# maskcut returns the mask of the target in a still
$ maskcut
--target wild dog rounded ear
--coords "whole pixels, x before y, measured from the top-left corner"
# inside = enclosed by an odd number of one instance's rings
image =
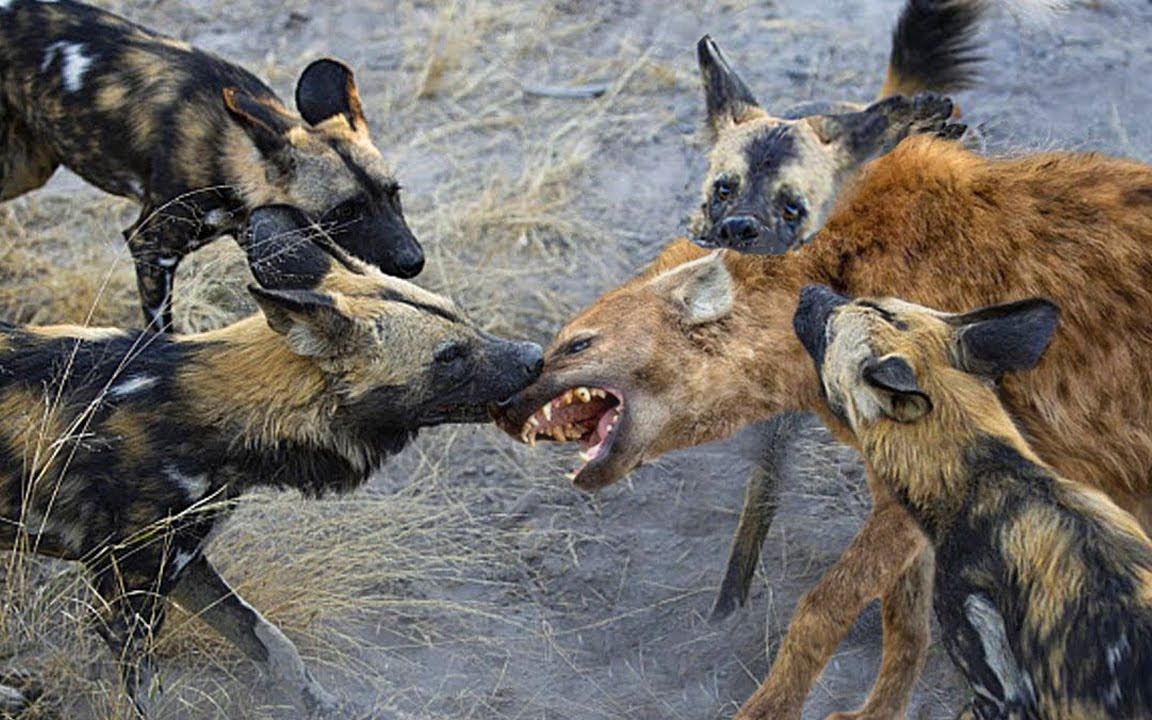
[[[263,157],[272,163],[271,168],[282,175],[291,174],[295,168],[288,134],[294,124],[286,109],[273,97],[258,97],[234,87],[226,87],[223,91],[223,100],[226,108],[231,116],[247,134]]]
[[[914,370],[905,358],[893,354],[879,360],[872,358],[867,362],[862,371],[862,379],[876,391],[884,413],[898,422],[906,423],[915,421],[932,410],[932,401],[920,388]]]
[[[249,284],[248,289],[260,307],[271,329],[285,336],[291,349],[298,355],[309,357],[329,357],[339,354],[354,333],[354,322],[341,312],[332,296],[309,290],[272,290]]]
[[[669,288],[671,299],[682,310],[682,320],[688,325],[693,326],[716,321],[730,314],[734,304],[734,283],[719,250],[703,258],[684,264],[658,276],[657,280]]]
[[[301,209],[287,205],[270,205],[256,208],[250,215],[240,243],[245,250],[251,272],[261,287],[269,289],[314,289],[332,269],[332,257],[312,239],[322,232]]]
[[[1059,307],[1047,299],[1033,298],[1026,300],[987,307],[958,315],[948,316],[947,321],[957,329],[954,344],[954,352],[959,369],[996,380],[1006,373],[1030,369],[1038,363],[1052,340],[1059,323]]]
[[[714,143],[718,134],[723,130],[757,117],[766,115],[743,80],[731,69],[716,43],[706,35],[698,41],[697,56],[704,87],[710,140]]]
[[[312,62],[301,74],[295,92],[296,105],[304,120],[314,126],[338,114],[343,114],[353,130],[366,129],[367,125],[353,72],[347,65],[334,59],[326,58]]]

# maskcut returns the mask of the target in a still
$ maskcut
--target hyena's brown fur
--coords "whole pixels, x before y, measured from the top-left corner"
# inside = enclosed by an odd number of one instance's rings
[[[149,684],[148,640],[161,626],[167,596],[201,616],[258,662],[308,710],[332,710],[335,701],[308,673],[291,642],[230,590],[201,553],[212,529],[227,515],[236,497],[256,485],[293,488],[312,496],[355,489],[423,427],[448,422],[486,421],[488,405],[506,398],[539,374],[541,348],[497,338],[478,330],[449,300],[385,275],[343,253],[297,209],[273,205],[254,212],[247,244],[250,267],[259,284],[250,288],[263,313],[215,331],[180,338],[132,330],[0,325],[0,525],[0,545],[81,561],[89,568],[107,611],[102,620],[103,635],[123,664],[127,689],[142,711],[153,697]]]
[[[1090,154],[1047,153],[1000,161],[983,158],[951,141],[916,136],[869,164],[849,187],[823,231],[809,246],[781,256],[756,256],[720,251],[711,255],[685,240],[674,242],[642,275],[610,292],[566,325],[547,351],[544,375],[508,407],[500,423],[517,436],[538,407],[575,386],[612,387],[626,406],[605,452],[581,469],[575,483],[589,490],[612,483],[642,463],[666,452],[723,438],[743,426],[786,410],[820,410],[823,406],[814,372],[790,325],[798,293],[805,284],[822,283],[855,295],[900,295],[929,306],[958,310],[1022,296],[1047,296],[1063,307],[1065,320],[1043,364],[1034,372],[1003,380],[1003,399],[1040,456],[1062,474],[1100,487],[1150,528],[1152,516],[1152,401],[1140,389],[1152,383],[1152,314],[1152,167]],[[799,604],[768,679],[742,711],[741,718],[797,718],[809,688],[865,603],[880,594],[885,600],[885,656],[867,717],[892,717],[904,709],[927,644],[929,569],[923,535],[899,505],[873,481],[873,515],[838,563]]]
[[[947,650],[973,687],[974,698],[963,718],[1044,718],[1048,720],[1136,720],[1152,715],[1152,544],[1135,519],[1098,490],[1061,478],[1037,456],[997,398],[994,385],[1004,374],[1030,370],[1041,358],[1057,327],[1058,309],[1044,299],[1027,300],[951,315],[895,299],[849,299],[821,286],[810,286],[803,291],[793,325],[812,358],[839,430],[861,450],[872,474],[902,503],[928,536],[936,560],[935,608]]]
[[[310,64],[295,89],[298,114],[291,112],[263,82],[239,66],[94,7],[71,1],[10,0],[0,3],[0,201],[41,187],[61,164],[103,190],[138,201],[143,207],[138,221],[124,233],[134,257],[147,322],[170,327],[169,300],[176,267],[184,255],[222,235],[238,233],[252,208],[273,203],[292,204],[325,225],[335,241],[353,254],[395,276],[412,277],[423,267],[423,253],[406,225],[399,202],[399,185],[371,138],[351,69],[330,58]]]

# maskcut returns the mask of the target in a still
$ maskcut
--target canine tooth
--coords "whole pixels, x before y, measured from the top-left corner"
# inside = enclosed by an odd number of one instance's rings
[[[536,446],[537,436],[535,432],[531,432],[527,441],[530,446],[534,448]]]
[[[529,418],[528,423],[533,428],[539,427],[540,422],[534,414],[533,416]]]
[[[589,391],[593,397],[602,398],[606,398],[607,396],[606,392],[599,388],[594,388]]]
[[[586,463],[590,461],[592,457],[588,451],[582,450],[579,454],[581,461]]]
[[[573,471],[565,474],[565,478],[571,482],[574,482],[577,476],[577,472]]]
[[[568,405],[572,403],[574,398],[574,393],[572,389],[569,389],[564,395],[562,399],[564,405]]]
[[[526,444],[529,443],[529,431],[526,426],[520,436],[521,441]]]
[[[609,423],[611,424],[608,424],[605,431],[606,435],[611,433],[614,427],[614,423]]]
[[[547,404],[542,407],[542,413],[546,421],[551,422],[552,418],[552,407],[551,402]]]
[[[575,393],[578,398],[584,403],[589,402],[591,398],[591,394],[589,389],[585,387],[581,387],[576,389]]]

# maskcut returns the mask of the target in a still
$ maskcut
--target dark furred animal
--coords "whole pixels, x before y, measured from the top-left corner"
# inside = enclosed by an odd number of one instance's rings
[[[927,535],[936,560],[934,603],[947,651],[973,687],[974,698],[963,719],[1132,720],[1152,718],[1152,544],[1135,519],[1099,491],[1060,477],[1036,455],[997,398],[995,384],[1007,373],[1029,370],[1040,360],[1057,327],[1058,309],[1046,300],[1028,300],[952,315],[893,299],[849,299],[819,285],[804,289],[793,324],[814,362],[832,415],[839,421],[838,430],[861,450],[874,476],[901,502]]]
[[[289,111],[264,83],[239,66],[94,7],[71,1],[0,0],[0,201],[41,187],[61,164],[103,190],[138,201],[143,207],[138,221],[124,232],[134,260],[146,321],[152,329],[171,328],[171,292],[177,266],[186,254],[224,234],[237,235],[252,208],[281,202],[301,208],[343,248],[392,275],[412,278],[423,268],[423,251],[403,220],[398,183],[371,139],[351,69],[332,59],[317,60],[303,71],[295,91],[299,116]]]
[[[259,284],[249,288],[264,312],[211,333],[178,337],[106,328],[0,326],[0,544],[84,562],[108,607],[103,633],[117,657],[123,659],[127,689],[142,710],[153,693],[148,689],[148,640],[164,621],[163,597],[171,597],[229,637],[311,710],[331,709],[334,699],[309,676],[291,642],[233,593],[202,556],[204,542],[236,497],[255,485],[297,489],[309,496],[353,490],[427,425],[487,420],[487,405],[505,399],[537,377],[543,362],[539,346],[492,337],[476,328],[446,299],[385,275],[343,253],[297,209],[277,205],[254,211],[246,244],[250,265]]]

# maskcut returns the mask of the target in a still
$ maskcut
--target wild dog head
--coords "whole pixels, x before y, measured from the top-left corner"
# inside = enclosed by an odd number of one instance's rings
[[[371,138],[352,70],[336,60],[322,59],[309,64],[299,79],[295,94],[298,118],[273,98],[255,96],[234,87],[225,88],[223,100],[232,118],[242,127],[255,146],[255,155],[248,159],[248,178],[241,190],[249,207],[283,203],[303,209],[343,249],[389,274],[406,279],[418,275],[424,264],[423,250],[406,224],[400,201],[400,186]]]
[[[969,408],[995,401],[991,386],[1005,374],[1029,369],[1038,363],[1051,341],[1059,322],[1059,310],[1051,301],[1037,298],[982,308],[964,314],[949,314],[896,299],[849,299],[822,285],[811,285],[803,289],[794,319],[794,330],[816,365],[829,409],[859,437],[883,423],[916,423],[932,413],[958,430],[967,425],[962,416]]]
[[[295,207],[270,206],[254,210],[244,243],[257,284],[249,287],[272,330],[284,336],[291,351],[317,364],[336,399],[334,423],[346,428],[403,430],[450,422],[480,422],[488,420],[487,406],[505,399],[535,380],[542,366],[542,351],[538,345],[497,338],[475,327],[451,301],[406,282],[388,277],[347,254]]]
[[[736,287],[717,252],[709,256],[664,270],[657,269],[642,279],[609,293],[568,323],[545,351],[547,373],[495,413],[500,427],[529,444],[541,440],[581,443],[580,464],[570,477],[579,488],[592,491],[612,483],[648,459],[655,457],[700,432],[721,433],[734,430],[742,420],[736,416],[727,417],[694,401],[702,392],[716,398],[718,405],[740,388],[716,379],[731,375],[731,362],[743,352],[723,345],[716,331],[732,311]],[[708,375],[694,372],[687,366],[708,368]],[[621,318],[628,318],[622,333]]]
[[[966,127],[947,123],[954,110],[949,99],[927,94],[911,99],[893,95],[859,111],[806,115],[817,107],[775,118],[758,104],[748,87],[730,67],[714,42],[707,35],[698,44],[698,59],[703,78],[707,111],[707,133],[712,145],[701,205],[690,224],[694,242],[709,248],[721,247],[757,254],[781,254],[810,241],[824,225],[846,180],[868,160],[888,152],[902,139],[912,134],[929,133],[958,138]]]

